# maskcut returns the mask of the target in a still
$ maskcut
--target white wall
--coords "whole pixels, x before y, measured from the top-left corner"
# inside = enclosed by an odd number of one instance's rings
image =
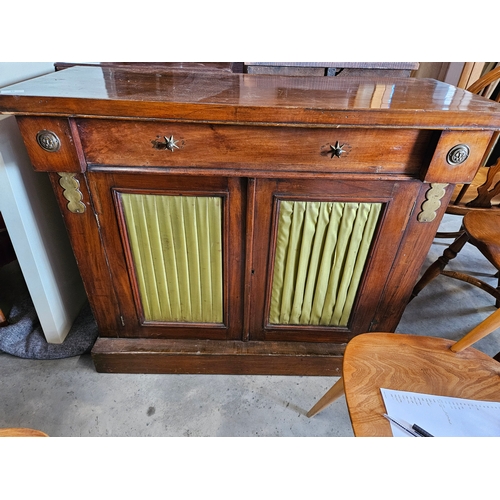
[[[44,333],[48,343],[61,343],[69,331],[75,318],[85,301],[85,294],[80,276],[59,209],[47,175],[42,173],[37,173],[33,169],[14,117],[0,115],[0,207],[28,288]],[[0,88],[5,86],[53,72],[54,68],[53,63],[0,63]]]
[[[54,62],[0,62],[0,87],[2,87],[40,76],[54,71]]]
[[[464,67],[464,62],[451,62],[444,80],[445,82],[455,86],[458,84],[461,75]]]
[[[69,331],[75,318],[85,301],[85,293],[63,220],[49,180],[46,174],[34,171],[27,153],[14,116],[0,116],[0,208],[14,248],[15,252],[46,339],[50,343],[61,343]]]

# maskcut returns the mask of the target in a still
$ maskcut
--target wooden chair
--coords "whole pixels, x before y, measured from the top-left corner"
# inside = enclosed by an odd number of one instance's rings
[[[347,406],[355,436],[392,436],[390,424],[383,416],[386,411],[380,391],[381,388],[460,398],[500,402],[500,363],[487,355],[470,346],[493,331],[500,327],[500,309],[498,309],[470,332],[457,342],[441,338],[392,333],[367,333],[354,337],[348,344],[344,354],[342,376],[313,407],[308,413],[307,417],[312,417],[345,393]]]
[[[41,431],[33,429],[27,428],[4,428],[0,430],[0,437],[48,437],[48,435]]]
[[[446,213],[462,217],[471,212],[485,212],[492,213],[500,210],[500,157],[496,158],[496,163],[492,164],[492,160],[497,154],[499,132],[495,132],[479,169],[471,184],[456,187],[450,203],[447,208]],[[414,287],[410,300],[416,297],[427,284],[441,274],[450,277],[469,283],[491,294],[496,300],[496,305],[500,308],[500,280],[496,289],[487,283],[463,272],[444,270],[451,259],[455,258],[466,243],[474,243],[475,240],[468,235],[462,225],[459,231],[453,232],[440,232],[436,233],[436,238],[455,238],[453,242],[444,252],[441,257],[428,268]],[[489,72],[468,88],[470,92],[491,97],[490,93],[495,83],[500,77],[500,66]],[[500,93],[497,89],[493,100],[500,102]],[[482,245],[475,245],[482,251]],[[498,270],[498,265],[494,264]]]
[[[480,250],[480,251],[497,270],[498,277],[500,269],[500,211],[484,211],[470,211],[463,217],[461,234],[425,272],[414,288],[412,295],[413,299],[433,279],[441,274],[467,282],[484,290],[496,299],[496,306],[500,308],[500,281],[496,288],[481,280],[462,272],[444,270],[449,261],[455,258],[466,243],[470,243]]]

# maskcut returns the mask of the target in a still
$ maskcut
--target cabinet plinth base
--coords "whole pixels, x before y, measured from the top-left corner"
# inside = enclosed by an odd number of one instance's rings
[[[255,342],[196,340],[146,339],[118,339],[101,337],[96,342],[91,353],[97,371],[103,373],[202,374],[283,375],[340,376],[343,354],[346,344],[320,343],[273,342]]]

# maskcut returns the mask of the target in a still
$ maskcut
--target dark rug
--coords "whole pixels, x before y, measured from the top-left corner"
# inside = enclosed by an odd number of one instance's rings
[[[51,344],[47,343],[32,301],[25,283],[16,261],[2,268],[0,275],[0,295],[3,295],[3,301],[10,303],[12,307],[8,316],[9,320],[9,325],[0,328],[0,351],[22,358],[33,359],[58,359],[81,355],[89,352],[97,339],[98,333],[97,327],[88,302],[83,307],[74,322],[66,338],[62,344]]]

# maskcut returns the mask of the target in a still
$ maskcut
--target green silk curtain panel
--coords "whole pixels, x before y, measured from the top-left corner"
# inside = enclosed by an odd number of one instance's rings
[[[278,226],[269,322],[273,324],[347,326],[381,209],[381,203],[308,202],[302,201],[281,201],[279,207]]]
[[[145,321],[162,322],[223,323],[222,213],[222,198],[218,197],[128,194],[122,193],[121,198],[128,237]]]

